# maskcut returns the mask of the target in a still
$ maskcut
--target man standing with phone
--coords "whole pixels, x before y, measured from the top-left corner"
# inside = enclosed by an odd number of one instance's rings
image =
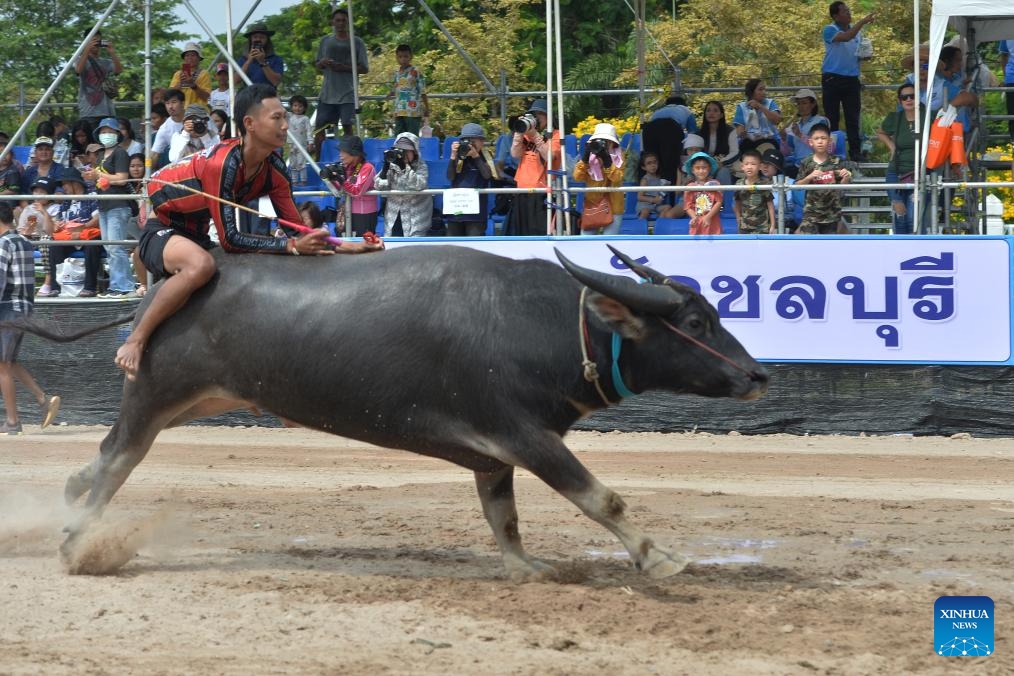
[[[85,48],[81,56],[75,64],[75,70],[79,77],[78,107],[79,118],[88,120],[93,126],[103,118],[116,116],[115,108],[112,100],[105,90],[111,82],[110,77],[121,73],[123,68],[112,42],[102,37],[101,32],[97,31],[91,41]],[[100,57],[101,50],[105,50],[107,57]]]
[[[261,21],[251,25],[244,35],[248,40],[248,49],[242,67],[253,84],[261,83],[268,84],[277,88],[281,82],[284,71],[284,60],[275,53],[271,38],[275,31],[268,30],[267,25]]]

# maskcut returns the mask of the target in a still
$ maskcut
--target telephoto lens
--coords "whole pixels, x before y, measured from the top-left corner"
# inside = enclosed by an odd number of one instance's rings
[[[472,147],[471,143],[466,139],[462,139],[459,143],[457,151],[457,158],[462,159],[466,157],[470,152]]]

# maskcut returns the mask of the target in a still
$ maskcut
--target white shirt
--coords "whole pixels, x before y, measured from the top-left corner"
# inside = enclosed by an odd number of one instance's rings
[[[181,158],[195,151],[186,151],[188,144],[191,140],[191,134],[181,130],[179,133],[173,135],[171,139],[169,151],[169,162],[174,163]],[[219,139],[217,135],[212,135],[210,131],[198,139],[203,148],[208,148],[217,143]]]
[[[183,126],[183,120],[177,122],[171,118],[167,118],[157,132],[151,149],[153,153],[161,153],[170,147],[172,137],[182,130]]]
[[[224,111],[231,116],[230,105],[229,91],[227,88],[224,92],[216,89],[210,93],[209,102],[209,107],[211,111],[219,109]]]

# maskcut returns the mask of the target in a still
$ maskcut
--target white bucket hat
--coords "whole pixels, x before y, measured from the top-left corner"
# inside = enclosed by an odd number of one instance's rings
[[[619,145],[620,142],[615,128],[612,124],[606,123],[600,123],[595,126],[594,131],[589,140],[600,139],[611,141]]]
[[[187,42],[181,51],[181,57],[187,53],[193,51],[198,55],[199,60],[203,59],[201,49],[199,44],[195,42]]]

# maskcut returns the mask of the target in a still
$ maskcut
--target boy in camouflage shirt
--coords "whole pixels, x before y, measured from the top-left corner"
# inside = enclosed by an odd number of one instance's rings
[[[842,166],[841,158],[829,155],[830,131],[826,125],[818,123],[812,127],[809,136],[813,154],[803,159],[800,165],[796,185],[819,184],[846,184],[851,182],[851,172]],[[837,234],[842,221],[841,190],[807,190],[805,198],[802,221],[796,234]]]
[[[734,211],[737,219],[739,234],[775,234],[775,221],[772,192],[765,190],[752,190],[750,191],[736,191],[734,201]],[[741,154],[741,162],[744,178],[737,181],[736,185],[759,185],[771,182],[760,174],[761,155],[756,149],[748,149]]]

